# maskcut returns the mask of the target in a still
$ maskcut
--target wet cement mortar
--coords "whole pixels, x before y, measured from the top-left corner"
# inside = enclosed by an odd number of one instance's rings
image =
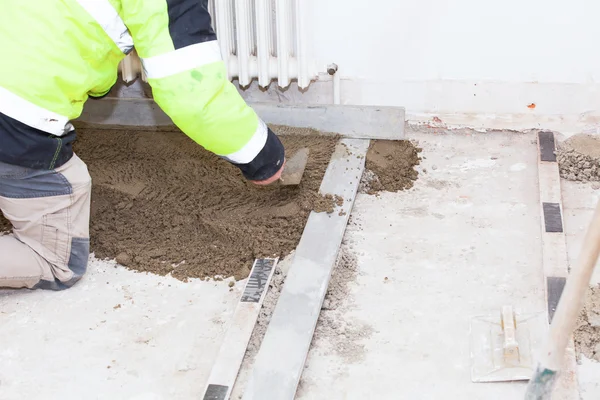
[[[297,245],[310,211],[332,212],[335,200],[318,195],[318,189],[338,138],[304,134],[302,130],[282,137],[288,156],[302,147],[310,147],[310,157],[300,186],[281,186],[276,184],[261,188],[245,180],[237,168],[203,149],[181,133],[98,130],[81,130],[74,150],[88,165],[93,181],[91,225],[91,247],[98,258],[116,258],[119,263],[134,270],[173,275],[177,278],[228,276],[243,280],[248,274],[253,260],[258,257],[287,255]]]
[[[365,169],[359,189],[360,193],[377,194],[383,191],[396,192],[402,190],[410,189],[414,184],[418,177],[418,173],[414,167],[420,163],[420,154],[422,150],[409,140],[395,141],[378,140],[372,141],[367,153]]]

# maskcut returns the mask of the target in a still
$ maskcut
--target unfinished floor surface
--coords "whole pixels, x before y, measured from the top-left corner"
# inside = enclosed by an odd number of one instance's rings
[[[502,133],[485,135],[412,135],[423,146],[420,177],[408,192],[382,193],[378,196],[359,195],[346,236],[347,245],[356,254],[358,275],[342,315],[337,318],[337,329],[315,338],[297,398],[302,400],[324,398],[335,400],[382,399],[520,399],[526,386],[521,383],[473,384],[470,375],[469,326],[471,316],[499,313],[501,305],[508,304],[523,312],[545,312],[544,283],[541,265],[541,249],[535,136]],[[348,357],[346,349],[356,349],[355,357]],[[339,341],[341,335],[348,336],[346,341]]]
[[[206,282],[195,280],[185,283],[173,278],[133,272],[108,261],[92,260],[88,273],[74,288],[61,292],[0,290],[0,400],[36,399],[41,400],[119,399],[145,400],[198,398],[218,350],[219,344],[243,287],[239,282],[231,289],[228,282]]]
[[[318,189],[338,138],[315,135],[305,136],[306,130],[292,129],[295,134],[282,137],[287,153],[294,154],[300,147],[310,147],[310,156],[301,185],[284,187],[277,185],[259,187],[245,180],[234,166],[203,149],[180,132],[148,132],[116,130],[84,130],[80,132],[76,148],[79,155],[88,165],[93,181],[91,228],[91,247],[98,257],[116,258],[120,263],[136,270],[172,275],[181,279],[192,277],[234,276],[239,279],[246,278],[255,258],[287,255],[297,245],[310,210],[333,211],[333,200],[324,198],[318,194]]]
[[[471,384],[469,370],[469,322],[472,315],[494,313],[505,303],[526,311],[545,311],[541,257],[539,199],[537,180],[535,135],[510,133],[433,135],[408,134],[423,147],[419,177],[412,189],[400,193],[358,194],[345,240],[342,274],[332,282],[344,290],[326,299],[296,400],[414,399],[471,400],[520,399],[526,386],[519,383]],[[3,292],[0,298],[0,400],[61,398],[66,400],[86,398],[138,400],[189,400],[199,398],[244,282],[237,282],[230,292],[227,282],[183,282],[167,277],[136,273],[105,261],[93,261],[90,272],[77,287],[64,292]],[[589,185],[562,181],[569,259],[575,258],[599,192]],[[600,394],[600,364],[584,358],[578,372],[583,400],[596,400]],[[246,376],[252,363],[246,362],[240,376]],[[238,387],[234,400],[244,392]]]

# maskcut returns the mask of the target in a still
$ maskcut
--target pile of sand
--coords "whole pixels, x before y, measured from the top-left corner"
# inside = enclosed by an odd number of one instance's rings
[[[382,191],[397,192],[395,191],[410,189],[418,177],[418,172],[414,169],[420,162],[419,153],[423,150],[417,147],[411,142],[407,140],[398,141],[380,140],[376,140],[371,142],[367,155],[365,172],[364,172],[359,191],[363,193],[376,194]]]
[[[164,274],[170,273],[177,278],[224,276],[246,277],[255,258],[275,255],[284,256],[296,247],[310,211],[333,211],[333,201],[317,194],[319,187],[337,140],[330,136],[305,135],[299,128],[293,136],[282,136],[288,155],[303,147],[310,147],[310,157],[302,182],[299,186],[282,187],[278,185],[259,187],[245,180],[237,168],[203,149],[181,133],[111,130],[81,130],[75,148],[80,157],[87,162],[93,181],[91,234],[91,246],[97,257],[117,258],[119,263],[136,270]]]
[[[557,157],[561,177],[569,180],[580,181],[600,181],[600,137],[582,134],[578,134],[571,137],[558,146]]]

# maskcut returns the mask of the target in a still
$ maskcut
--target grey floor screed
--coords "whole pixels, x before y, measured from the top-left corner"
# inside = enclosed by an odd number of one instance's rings
[[[323,180],[320,190],[322,194],[340,195],[344,200],[343,205],[331,214],[311,212],[284,286],[255,362],[243,399],[248,400],[293,400],[300,380],[332,271],[347,224],[362,174],[369,140],[351,139],[343,139],[337,146]]]

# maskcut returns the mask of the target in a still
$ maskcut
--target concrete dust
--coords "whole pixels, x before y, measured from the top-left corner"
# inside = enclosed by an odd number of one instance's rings
[[[365,349],[363,343],[372,333],[372,328],[368,325],[359,321],[350,321],[343,316],[351,303],[349,286],[356,278],[358,269],[355,256],[347,245],[343,243],[340,250],[316,328],[312,344],[323,347],[337,355],[347,363],[361,362],[365,355]],[[285,281],[285,278],[293,260],[294,252],[280,262],[275,271],[247,349],[232,395],[232,399],[241,399],[253,366],[255,358],[258,352]]]
[[[374,172],[370,170],[365,168],[363,174],[359,183],[358,192],[361,193],[371,194],[371,186],[375,187],[382,186],[377,176]]]
[[[600,181],[600,137],[583,134],[579,134],[571,137],[563,142],[558,146],[557,157],[561,177],[569,180],[586,182],[589,181]]]
[[[366,164],[366,168],[359,186],[360,193],[376,194],[382,191],[396,192],[400,190],[410,189],[418,177],[418,173],[415,168],[420,162],[419,153],[423,150],[415,146],[411,141],[405,140],[398,141],[384,140],[373,140],[367,153]]]
[[[574,334],[575,346],[578,359],[582,353],[589,359],[593,359],[600,362],[600,286],[596,286],[587,291],[584,307],[578,319],[578,326]]]
[[[355,281],[358,271],[356,258],[344,241],[341,247],[328,287],[327,293],[321,310],[337,310],[348,300],[349,290],[349,284]]]
[[[192,277],[235,276],[238,280],[247,277],[255,257],[284,256],[296,247],[310,211],[332,212],[337,200],[333,198],[320,196],[318,190],[338,137],[316,135],[307,129],[289,128],[285,132],[294,134],[281,137],[288,155],[303,147],[310,147],[310,156],[302,182],[297,186],[282,186],[278,184],[260,187],[246,181],[237,168],[202,148],[183,134],[174,132],[81,129],[75,151],[88,165],[93,181],[91,229],[91,246],[97,257],[116,259],[128,268],[186,279]]]
[[[332,352],[342,359],[345,364],[357,363],[363,360],[366,353],[364,341],[370,337],[373,331],[371,326],[361,321],[347,318],[345,315],[351,303],[350,298],[350,284],[356,280],[358,269],[356,257],[346,244],[342,244],[336,265],[330,282],[325,300],[320,315],[313,340],[313,345],[324,347],[328,351]]]

